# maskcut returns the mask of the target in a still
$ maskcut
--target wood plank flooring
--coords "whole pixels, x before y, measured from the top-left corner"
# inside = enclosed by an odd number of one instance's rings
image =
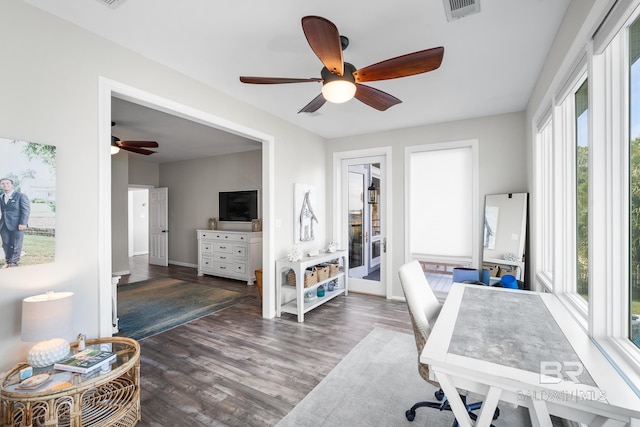
[[[305,323],[299,324],[295,316],[287,314],[275,319],[262,319],[257,290],[243,282],[206,276],[197,278],[196,269],[177,266],[159,267],[147,265],[146,256],[131,259],[131,275],[123,276],[120,283],[128,283],[155,277],[173,277],[254,295],[254,299],[243,302],[203,318],[140,341],[141,349],[141,393],[142,419],[139,426],[274,426],[325,377],[346,354],[376,326],[412,333],[405,303],[372,296],[353,294],[338,297],[305,315]]]

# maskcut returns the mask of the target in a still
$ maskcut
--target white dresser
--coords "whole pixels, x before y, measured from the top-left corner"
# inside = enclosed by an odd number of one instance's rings
[[[248,285],[252,285],[255,280],[255,270],[262,268],[262,232],[251,232],[208,230],[197,230],[198,250],[198,276],[205,274],[246,281]]]

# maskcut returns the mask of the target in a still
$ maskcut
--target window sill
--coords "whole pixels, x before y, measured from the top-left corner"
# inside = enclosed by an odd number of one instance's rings
[[[610,362],[633,391],[640,399],[640,350],[626,339],[622,339],[609,337],[604,337],[600,338],[592,338],[592,340],[600,349],[603,354]]]

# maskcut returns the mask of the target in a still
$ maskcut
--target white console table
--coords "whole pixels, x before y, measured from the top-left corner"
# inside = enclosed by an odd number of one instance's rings
[[[332,253],[326,253],[310,257],[306,256],[301,260],[293,263],[286,258],[276,260],[276,314],[279,318],[283,312],[298,315],[298,322],[304,322],[304,313],[309,311],[342,294],[348,295],[348,252],[345,250],[339,250]],[[307,268],[332,261],[338,259],[340,263],[340,271],[336,274],[309,287],[304,288],[304,273]],[[286,275],[289,270],[294,270],[296,278],[295,291],[296,296],[294,300],[290,301],[282,302],[283,292],[283,288],[288,287],[292,288],[294,287],[286,284]],[[319,285],[325,285],[325,295],[317,298],[311,301],[305,301],[304,296],[305,292],[316,292]],[[331,291],[326,290],[326,285],[330,282],[337,279],[340,285]]]

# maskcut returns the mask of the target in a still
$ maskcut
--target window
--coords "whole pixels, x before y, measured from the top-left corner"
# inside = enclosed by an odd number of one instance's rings
[[[479,253],[479,226],[475,220],[478,216],[477,163],[477,141],[463,141],[456,143],[432,144],[406,148],[407,177],[406,192],[407,210],[407,259],[464,265],[478,265]]]
[[[605,20],[585,29],[583,39],[575,39],[575,57],[567,59],[559,69],[564,75],[557,75],[532,123],[534,143],[532,204],[535,215],[532,219],[533,288],[555,292],[574,316],[579,319],[594,340],[636,391],[640,379],[640,0],[618,0],[610,11],[601,10]]]
[[[588,141],[588,83],[586,79],[574,94],[575,116],[575,154],[576,172],[575,176],[576,202],[576,292],[588,301],[589,258],[588,260],[589,238],[588,205],[589,195],[589,164]]]
[[[553,155],[553,131],[551,118],[547,117],[538,130],[535,145],[536,161],[535,178],[536,188],[534,194],[536,203],[534,203],[537,222],[536,239],[539,243],[536,247],[536,259],[537,265],[535,269],[538,280],[548,288],[553,289],[554,230],[553,199],[554,190]]]
[[[629,218],[630,250],[630,272],[629,289],[630,301],[628,313],[629,338],[636,346],[640,347],[640,60],[640,21],[636,20],[631,26],[629,32],[629,77],[630,81],[629,88],[629,163],[630,213]]]

